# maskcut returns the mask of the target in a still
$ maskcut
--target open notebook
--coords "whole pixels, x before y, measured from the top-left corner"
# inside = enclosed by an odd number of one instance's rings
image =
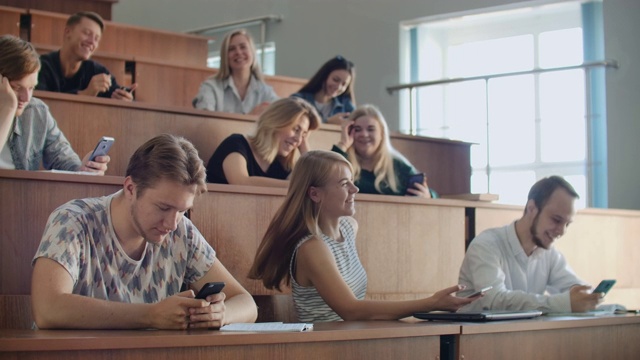
[[[425,320],[463,321],[468,322],[478,321],[482,322],[485,321],[508,320],[533,318],[542,315],[542,311],[534,310],[510,311],[486,310],[485,311],[471,312],[418,312],[413,314],[414,317]]]

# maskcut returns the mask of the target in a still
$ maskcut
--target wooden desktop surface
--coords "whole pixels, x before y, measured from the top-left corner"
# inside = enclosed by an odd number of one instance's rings
[[[15,359],[60,359],[64,358],[119,359],[183,359],[318,359],[408,359],[417,356],[433,359],[440,355],[440,335],[454,335],[460,333],[460,326],[455,324],[409,323],[398,321],[371,321],[367,322],[336,322],[315,324],[313,331],[293,333],[234,333],[209,330],[187,331],[121,330],[90,331],[72,330],[0,330],[0,358]]]
[[[458,350],[460,359],[519,359],[523,360],[554,359],[576,359],[587,360],[616,359],[640,359],[640,315],[616,315],[600,317],[550,317],[544,316],[537,319],[486,323],[462,323]]]

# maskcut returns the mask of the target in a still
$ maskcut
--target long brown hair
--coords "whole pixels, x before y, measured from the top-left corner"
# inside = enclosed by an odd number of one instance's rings
[[[292,173],[287,195],[283,203],[272,220],[262,240],[249,273],[249,278],[261,280],[266,288],[281,290],[282,285],[288,286],[290,282],[289,265],[298,242],[308,235],[319,237],[321,232],[318,226],[318,218],[321,205],[312,201],[308,195],[308,191],[311,186],[320,187],[326,184],[339,165],[347,165],[351,170],[351,164],[342,156],[333,152],[321,150],[313,150],[301,156]]]

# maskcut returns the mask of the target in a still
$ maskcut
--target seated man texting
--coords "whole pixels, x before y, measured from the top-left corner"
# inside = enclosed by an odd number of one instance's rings
[[[216,258],[215,252],[191,222],[184,215],[192,206],[196,196],[206,190],[205,169],[193,145],[185,139],[166,134],[155,137],[144,144],[131,156],[122,190],[105,197],[74,200],[62,205],[51,214],[38,250],[33,260],[32,297],[33,318],[39,328],[129,329],[138,328],[176,329],[199,328],[218,328],[228,323],[256,321],[257,309],[252,297]],[[195,299],[193,293],[212,281],[225,282],[224,292],[208,296],[204,299]],[[179,292],[184,282],[190,290]]]
[[[0,169],[37,170],[42,167],[47,170],[86,171],[103,175],[111,158],[107,155],[96,157],[93,161],[89,160],[91,152],[81,161],[57,125],[46,104],[32,95],[36,85],[40,66],[39,56],[31,44],[11,35],[2,35],[0,41]]]
[[[578,195],[571,185],[561,177],[552,176],[538,181],[530,190],[524,212],[521,218],[509,225],[484,231],[471,241],[465,256],[459,275],[459,284],[467,287],[457,295],[464,296],[489,286],[494,287],[486,292],[485,296],[463,308],[462,311],[497,310],[540,310],[544,312],[582,312],[594,309],[602,297],[601,293],[590,293],[590,287],[578,278],[567,263],[563,255],[552,246],[555,240],[564,235],[575,214],[574,202]]]
[[[42,66],[38,79],[37,90],[41,90],[118,99],[118,100],[133,101],[132,93],[138,85],[134,84],[128,89],[121,87],[105,67],[97,62],[90,59],[93,54],[97,49],[104,29],[103,19],[97,14],[92,12],[80,12],[69,17],[64,30],[62,48],[58,50],[41,56]]]

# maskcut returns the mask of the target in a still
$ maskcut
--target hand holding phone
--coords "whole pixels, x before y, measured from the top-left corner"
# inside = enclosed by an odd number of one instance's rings
[[[490,290],[494,287],[490,286],[486,286],[488,287],[483,288],[478,291],[475,292],[470,295],[467,296],[467,298],[470,298],[475,297],[481,295]]]
[[[94,161],[96,157],[106,155],[113,144],[114,140],[114,138],[106,136],[103,136],[96,146],[94,150],[89,158],[89,161]]]
[[[209,282],[204,285],[198,293],[195,298],[198,299],[206,299],[207,296],[220,293],[223,288],[224,288],[225,284],[224,282]]]
[[[425,173],[420,173],[416,174],[410,175],[406,185],[407,189],[411,188],[415,188],[414,183],[417,183],[424,184],[425,178]],[[407,193],[407,195],[412,195],[414,194]]]
[[[616,280],[612,279],[608,279],[610,280],[602,280],[599,284],[592,292],[593,293],[603,293],[603,296],[606,295],[616,282]]]

